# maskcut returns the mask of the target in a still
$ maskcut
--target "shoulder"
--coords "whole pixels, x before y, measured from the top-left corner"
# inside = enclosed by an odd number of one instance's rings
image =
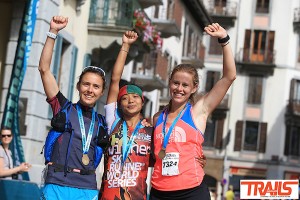
[[[153,117],[153,124],[155,125],[159,117],[163,111],[162,109],[161,111],[157,112]]]

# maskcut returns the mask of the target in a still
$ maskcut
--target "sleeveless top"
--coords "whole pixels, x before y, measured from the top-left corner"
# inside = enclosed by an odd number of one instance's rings
[[[204,137],[200,130],[197,129],[193,120],[191,110],[192,107],[190,103],[188,103],[186,108],[182,115],[177,122],[173,129],[168,142],[166,149],[166,153],[170,153],[179,154],[178,165],[178,175],[162,175],[163,162],[158,156],[159,151],[161,150],[164,138],[162,131],[164,122],[166,115],[166,109],[161,113],[155,126],[153,139],[154,145],[154,153],[156,161],[154,165],[154,170],[152,176],[151,183],[154,188],[158,190],[165,191],[170,191],[181,190],[195,187],[200,185],[203,179],[204,175],[204,170],[196,160],[195,158],[203,156],[202,144],[204,140]],[[171,124],[167,123],[166,126],[166,133],[171,125]]]
[[[104,173],[102,179],[102,184],[99,199],[106,200],[146,200],[147,190],[147,185],[146,181],[151,150],[151,138],[153,131],[153,127],[143,127],[139,129],[133,141],[127,157],[124,164],[123,171],[121,166],[122,154],[122,145],[123,141],[122,136],[122,126],[123,120],[121,120],[118,114],[116,104],[112,103],[105,106],[105,110],[107,116],[106,120],[109,120],[111,116],[118,121],[115,127],[111,127],[111,123],[107,121],[109,131],[112,128],[110,139],[109,143],[104,155]],[[127,137],[127,144],[129,142],[133,129],[128,128]],[[111,111],[108,115],[108,105],[114,113],[113,115]]]
[[[90,146],[88,152],[88,156],[90,160],[88,165],[84,165],[82,162],[82,157],[83,153],[82,148],[82,138],[81,131],[76,108],[72,104],[71,109],[69,116],[69,120],[71,123],[73,131],[72,133],[68,132],[64,132],[57,140],[54,146],[52,154],[51,161],[52,162],[61,166],[66,166],[77,169],[90,171],[95,170],[94,163],[94,159],[95,151],[97,143],[98,126],[98,122],[97,117],[94,126],[94,131],[91,139]],[[57,171],[53,166],[49,165],[45,183],[49,183],[72,187],[87,189],[97,189],[96,174],[94,173],[82,175],[78,173],[65,173],[64,170],[65,169]],[[83,119],[86,132],[86,138],[92,120],[84,116],[83,115]],[[69,154],[68,151],[68,146],[69,148]]]

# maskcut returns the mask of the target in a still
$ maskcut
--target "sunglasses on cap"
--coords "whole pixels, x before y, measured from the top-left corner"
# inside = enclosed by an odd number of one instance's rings
[[[9,138],[13,136],[11,135],[6,135],[2,134],[0,135],[4,138],[5,137],[9,137]]]
[[[105,75],[105,71],[99,67],[93,66],[86,66],[88,67],[84,67],[83,72],[88,71],[86,70],[92,69],[97,71],[103,74],[104,77]]]

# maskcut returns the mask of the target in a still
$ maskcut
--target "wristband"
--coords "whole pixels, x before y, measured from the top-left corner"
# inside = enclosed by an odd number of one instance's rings
[[[219,37],[218,39],[219,44],[220,43],[224,43],[228,42],[230,38],[228,34],[227,35],[226,37],[221,39]]]
[[[55,40],[57,37],[57,35],[51,32],[47,32],[47,34],[46,32],[47,36]]]

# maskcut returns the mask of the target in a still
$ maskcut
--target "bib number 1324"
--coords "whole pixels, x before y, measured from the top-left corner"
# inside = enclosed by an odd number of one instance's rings
[[[166,155],[162,161],[162,175],[165,176],[171,176],[178,175],[179,173],[179,153],[175,152],[177,153],[166,153]]]

